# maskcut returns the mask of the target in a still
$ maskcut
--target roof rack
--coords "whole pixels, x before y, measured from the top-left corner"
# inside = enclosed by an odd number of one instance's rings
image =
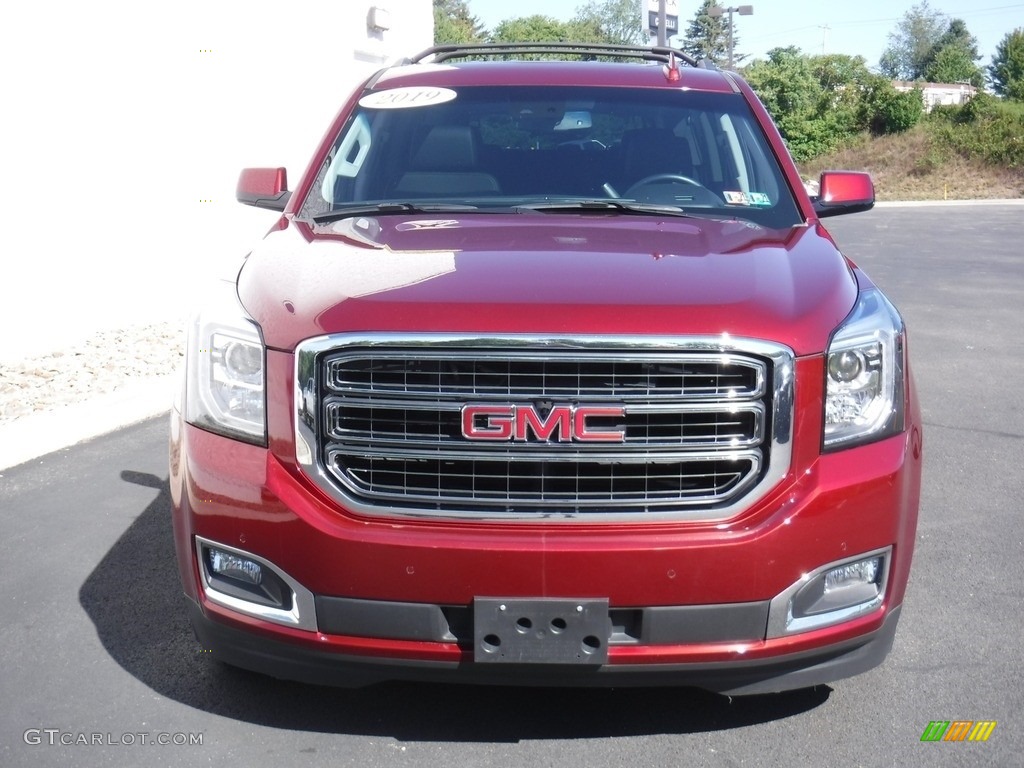
[[[667,63],[673,57],[692,67],[708,69],[718,69],[715,65],[706,59],[699,61],[694,57],[678,49],[664,46],[642,46],[618,44],[580,43],[517,42],[512,43],[449,44],[434,46],[425,50],[408,60],[409,63],[419,63],[433,56],[433,62],[438,63],[452,59],[479,56],[487,57],[511,56],[525,54],[552,54],[628,58]]]

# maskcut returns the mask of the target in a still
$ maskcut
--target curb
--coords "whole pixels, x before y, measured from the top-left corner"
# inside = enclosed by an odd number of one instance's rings
[[[144,420],[169,412],[180,377],[177,373],[132,381],[116,390],[80,403],[65,406],[54,410],[32,414],[0,426],[0,472],[10,468]]]
[[[1019,206],[1024,205],[1024,198],[1014,198],[1010,199],[983,199],[961,200],[933,200],[911,201],[876,201],[875,208],[925,207],[953,207],[976,206]]]

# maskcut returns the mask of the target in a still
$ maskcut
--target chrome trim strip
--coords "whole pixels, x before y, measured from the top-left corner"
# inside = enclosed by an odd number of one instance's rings
[[[605,494],[578,492],[571,497],[551,492],[548,499],[526,496],[505,495],[498,498],[482,495],[476,498],[479,504],[494,507],[504,506],[545,507],[554,505],[604,509],[618,505],[627,505],[634,508],[644,507],[705,505],[726,502],[752,485],[761,469],[761,458],[757,451],[742,453],[738,452],[716,455],[671,455],[652,458],[646,456],[612,455],[587,456],[582,459],[583,463],[611,464],[681,464],[708,461],[726,462],[739,460],[748,462],[752,469],[744,475],[738,470],[734,475],[719,473],[723,480],[720,484],[725,489],[712,493],[686,494],[683,490],[675,493],[650,491],[636,497],[618,501],[609,500]],[[472,506],[475,497],[468,495],[385,492],[359,486],[351,473],[333,475],[352,492],[364,498],[376,498],[393,501],[397,499],[434,505],[446,504],[456,507]],[[562,456],[507,454],[500,454],[487,459],[500,462],[533,461],[576,463],[582,461],[579,455]],[[360,455],[386,458],[396,453],[365,450]],[[469,461],[474,459],[461,456],[441,456],[431,455],[423,459],[451,458]],[[604,514],[592,511],[580,511],[581,515]],[[330,451],[329,458],[341,451]],[[701,477],[700,472],[690,477]]]
[[[792,457],[795,355],[784,345],[759,340],[733,337],[729,335],[693,337],[584,335],[575,337],[537,334],[514,334],[499,336],[417,333],[345,333],[310,338],[296,346],[294,386],[296,458],[305,475],[343,507],[355,513],[371,517],[454,519],[531,523],[539,520],[595,523],[651,520],[674,521],[720,521],[730,519],[762,498],[788,474]],[[632,503],[622,512],[579,512],[554,505],[525,513],[503,513],[494,501],[473,511],[412,508],[365,503],[339,487],[317,458],[316,437],[318,422],[322,418],[316,398],[317,356],[329,352],[342,353],[346,347],[361,349],[351,355],[386,355],[389,348],[401,347],[423,357],[445,358],[458,350],[494,350],[502,358],[518,352],[546,361],[556,349],[606,355],[608,359],[663,359],[658,353],[703,354],[720,363],[722,354],[754,355],[772,361],[770,462],[764,477],[740,499],[712,509],[680,509],[680,501],[674,501],[675,509],[649,509],[654,504]],[[648,462],[656,457],[645,456]],[[740,362],[751,362],[745,357]]]
[[[741,400],[724,402],[720,401],[706,403],[680,402],[642,404],[636,403],[624,405],[627,414],[649,414],[683,412],[720,413],[763,411],[763,405],[758,401]],[[362,405],[356,400],[352,407],[392,408],[406,410],[439,411],[445,410],[457,412],[461,411],[463,404],[457,403],[404,401],[395,399],[374,399],[371,404]],[[532,404],[531,400],[527,398],[501,400],[499,404]],[[332,395],[325,399],[325,403],[344,406],[344,400],[336,395]],[[565,398],[575,401],[577,399],[567,395]],[[607,400],[598,404],[610,405]],[[456,393],[451,396],[461,396]],[[487,402],[489,406],[494,402]]]
[[[323,406],[326,417],[324,433],[334,441],[355,446],[366,444],[381,445],[393,444],[397,447],[435,448],[445,446],[460,450],[465,454],[485,452],[511,444],[512,440],[494,441],[472,441],[447,439],[423,434],[417,437],[402,437],[397,433],[393,436],[333,426],[334,414],[347,408],[358,409],[420,411],[431,413],[444,412],[458,413],[465,405],[455,402],[444,403],[391,400],[375,400],[364,404],[357,401],[348,403],[336,395],[330,395],[325,401]],[[633,404],[624,406],[625,416],[693,413],[706,414],[753,414],[753,428],[740,434],[727,432],[717,439],[678,439],[630,437],[628,423],[624,444],[638,450],[640,446],[656,449],[677,448],[724,448],[739,449],[760,445],[764,438],[765,420],[763,402],[734,402]],[[583,452],[606,449],[607,446],[575,442],[571,449]],[[568,446],[562,445],[559,455],[566,454]],[[715,432],[721,431],[721,424],[715,426]],[[415,433],[403,432],[407,436]],[[633,425],[636,430],[641,425]]]
[[[537,394],[531,390],[530,396],[554,399],[571,396],[577,402],[614,399],[620,401],[639,400],[644,402],[685,398],[689,400],[758,400],[766,392],[765,365],[746,357],[730,361],[728,352],[737,350],[716,350],[717,354],[690,355],[688,350],[661,348],[661,355],[631,353],[628,360],[623,360],[622,353],[609,353],[606,348],[570,347],[586,354],[585,361],[597,363],[606,362],[653,363],[680,362],[665,359],[665,353],[676,351],[687,351],[687,363],[702,365],[723,365],[734,364],[750,370],[755,374],[755,388],[725,392],[702,393],[696,392],[660,394],[602,391],[594,393],[573,391],[564,393],[554,392]],[[465,392],[457,389],[440,392],[432,389],[424,392],[404,387],[381,387],[375,388],[341,385],[325,381],[324,387],[338,394],[390,394],[413,398],[422,397],[456,396],[482,400],[493,398],[503,401],[527,396],[505,390],[490,392],[467,388]],[[439,336],[438,346],[455,347],[447,350],[417,349],[416,358],[423,360],[474,360],[480,358],[469,353],[460,341],[451,342],[456,336]],[[553,363],[551,355],[517,349],[502,349],[499,359],[526,362]],[[365,344],[358,344],[360,351],[347,354],[340,350],[333,352],[331,363],[363,359]],[[401,361],[407,360],[408,356],[401,353],[373,352],[374,359]],[[567,349],[566,340],[557,338],[558,344],[547,344],[546,348]],[[417,346],[402,342],[394,346]],[[489,346],[485,343],[476,346]]]
[[[367,447],[361,446],[356,449],[360,456],[382,458],[399,457],[403,458],[432,460],[436,459],[469,461],[478,460],[516,462],[551,462],[574,463],[578,461],[593,463],[624,464],[647,464],[692,463],[704,461],[720,461],[725,462],[746,459],[759,462],[760,454],[756,451],[729,451],[700,453],[683,451],[635,452],[618,452],[610,450],[588,452],[584,455],[566,451],[520,450],[508,449],[488,451],[486,457],[454,450],[430,451]],[[341,449],[330,449],[328,455],[342,453]]]
[[[205,596],[212,602],[244,614],[282,625],[310,631],[317,631],[315,603],[313,593],[304,587],[296,580],[266,559],[243,550],[195,535],[195,550],[201,577],[201,585]],[[258,604],[218,591],[210,578],[202,551],[204,545],[232,553],[251,560],[272,571],[285,582],[292,591],[292,610],[286,611]]]

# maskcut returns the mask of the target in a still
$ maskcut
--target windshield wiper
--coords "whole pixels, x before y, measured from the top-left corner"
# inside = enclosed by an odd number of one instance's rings
[[[547,202],[523,204],[516,206],[517,210],[523,209],[547,213],[552,213],[586,211],[610,211],[648,215],[652,214],[685,217],[692,217],[679,206],[670,205],[641,203],[625,200],[595,200]]]
[[[465,204],[441,203],[384,202],[373,204],[348,206],[312,216],[313,222],[317,224],[329,223],[356,216],[367,215],[385,215],[405,213],[427,213],[478,210],[477,206]]]

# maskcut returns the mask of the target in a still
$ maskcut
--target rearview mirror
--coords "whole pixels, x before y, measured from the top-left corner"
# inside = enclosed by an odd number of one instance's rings
[[[873,207],[875,200],[873,184],[869,174],[861,172],[837,171],[826,171],[821,174],[818,197],[812,199],[815,211],[820,218],[869,210]]]
[[[236,200],[244,204],[275,211],[284,211],[291,193],[287,188],[287,177],[285,167],[277,168],[246,168],[241,171],[236,189]]]
[[[592,127],[592,118],[589,111],[566,111],[559,122],[554,127],[554,131],[562,131],[588,129]]]

